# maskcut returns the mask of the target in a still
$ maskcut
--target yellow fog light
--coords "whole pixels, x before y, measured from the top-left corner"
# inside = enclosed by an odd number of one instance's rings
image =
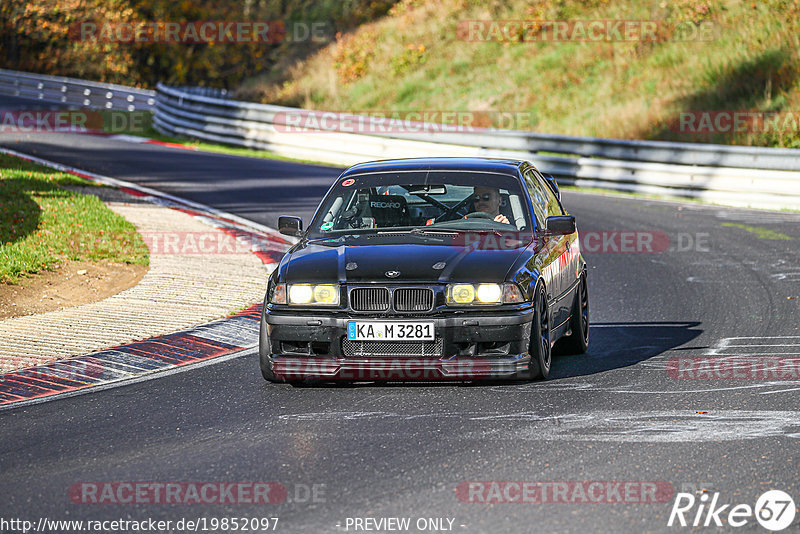
[[[336,305],[339,303],[339,294],[338,287],[333,285],[315,285],[313,291],[314,301],[319,304]]]
[[[459,304],[469,304],[473,302],[475,298],[475,293],[473,285],[469,284],[453,284],[450,289],[450,301]]]
[[[501,301],[502,293],[502,287],[498,284],[479,284],[477,290],[477,300],[482,303],[498,303]]]

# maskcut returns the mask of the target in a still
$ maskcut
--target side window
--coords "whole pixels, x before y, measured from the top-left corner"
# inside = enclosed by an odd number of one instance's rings
[[[537,173],[539,177],[541,185],[546,192],[548,199],[548,216],[555,215],[563,215],[564,213],[556,196],[551,187],[547,183],[544,177]]]
[[[546,191],[543,191],[539,180],[531,168],[524,172],[526,186],[532,201],[534,213],[537,220],[537,225],[543,227],[546,218],[548,214],[548,200]]]
[[[556,196],[552,189],[547,183],[545,178],[539,173],[531,170],[532,174],[536,177],[536,181],[546,199],[546,204],[547,216],[559,215],[563,215],[564,213]]]

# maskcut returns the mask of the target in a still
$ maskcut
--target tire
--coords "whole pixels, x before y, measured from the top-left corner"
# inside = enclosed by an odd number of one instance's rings
[[[558,344],[558,353],[574,355],[582,354],[587,351],[589,339],[589,300],[587,286],[587,278],[584,272],[580,278],[577,289],[570,320],[570,325],[571,335],[561,339]]]
[[[545,289],[541,284],[537,290],[537,295],[535,299],[535,309],[531,329],[529,375],[531,380],[540,379],[544,380],[548,377],[552,361],[552,355],[550,339],[550,316]]]
[[[284,382],[282,380],[277,378],[273,371],[269,338],[267,332],[265,319],[262,315],[260,327],[259,346],[259,356],[261,373],[264,379],[269,382],[276,383]]]

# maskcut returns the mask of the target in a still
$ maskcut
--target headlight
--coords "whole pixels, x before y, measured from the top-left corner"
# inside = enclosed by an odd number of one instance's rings
[[[311,285],[301,284],[293,284],[289,286],[289,304],[307,304],[311,302],[313,298],[313,289]]]
[[[500,302],[503,292],[501,286],[498,284],[478,284],[476,294],[478,302],[485,304],[496,303]]]
[[[339,304],[339,286],[335,284],[287,284],[283,294],[288,296],[288,304],[293,305],[313,305],[336,306]],[[275,296],[279,294],[279,287],[285,284],[279,284],[273,294],[273,298],[270,302],[277,303],[287,303],[285,296],[283,302],[276,301]]]
[[[447,288],[447,305],[496,305],[506,303],[517,303],[525,301],[517,285],[513,283],[500,284],[492,283],[485,283],[465,284],[462,283],[458,284],[450,284]]]

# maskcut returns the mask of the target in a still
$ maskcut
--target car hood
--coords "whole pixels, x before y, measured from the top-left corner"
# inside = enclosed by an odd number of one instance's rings
[[[527,247],[524,243],[517,247],[504,250],[484,249],[474,246],[454,246],[450,244],[422,243],[344,244],[335,245],[306,242],[297,245],[287,257],[282,278],[287,282],[329,282],[354,283],[375,281],[396,283],[400,282],[503,281],[516,260]]]

